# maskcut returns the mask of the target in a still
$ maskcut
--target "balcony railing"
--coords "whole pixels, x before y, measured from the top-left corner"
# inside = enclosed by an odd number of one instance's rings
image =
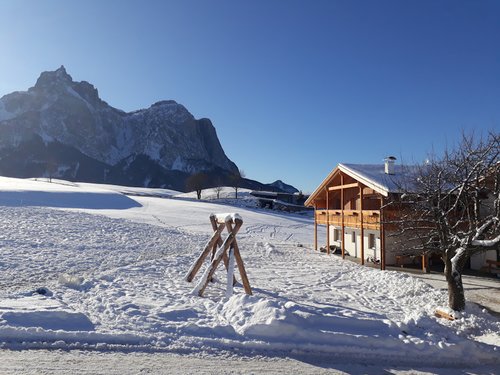
[[[362,223],[364,228],[377,230],[380,229],[380,210],[344,210],[344,226],[349,227],[360,228]],[[325,225],[328,223],[335,226],[342,226],[342,210],[316,210],[315,213],[317,223]]]

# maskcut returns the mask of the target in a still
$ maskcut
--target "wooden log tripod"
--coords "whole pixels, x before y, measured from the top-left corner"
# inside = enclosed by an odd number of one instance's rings
[[[235,259],[240,274],[245,292],[251,296],[252,292],[236,239],[236,235],[243,224],[242,218],[237,214],[210,214],[210,221],[214,232],[201,254],[191,268],[186,276],[186,281],[191,282],[201,267],[208,254],[212,251],[211,263],[192,292],[202,296],[208,282],[212,280],[214,274],[222,259],[228,273],[227,293],[232,292],[232,287],[236,282],[233,272],[234,264]],[[228,235],[224,241],[220,238],[225,227],[228,231]]]

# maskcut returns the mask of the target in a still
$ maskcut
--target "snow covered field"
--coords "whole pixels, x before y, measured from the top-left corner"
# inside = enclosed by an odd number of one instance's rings
[[[252,208],[248,200],[239,199],[236,207],[229,206],[230,200],[199,202],[185,195],[170,198],[175,192],[67,183],[0,178],[0,284],[0,346],[4,349],[73,349],[71,356],[88,350],[120,356],[124,353],[166,353],[182,358],[198,357],[208,362],[220,357],[231,360],[258,358],[265,362],[288,357],[309,364],[322,366],[340,364],[345,372],[369,364],[382,368],[437,368],[452,371],[467,368],[490,372],[500,364],[500,321],[470,302],[460,318],[451,322],[434,318],[435,308],[446,305],[446,294],[409,275],[396,272],[381,272],[311,250],[313,223],[311,216],[286,214]],[[226,278],[222,266],[202,298],[192,293],[193,286],[183,278],[211,235],[210,213],[237,211],[245,221],[237,238],[254,295],[245,295],[241,286],[236,286],[233,297],[225,298]],[[17,358],[24,353],[3,351],[1,356]]]

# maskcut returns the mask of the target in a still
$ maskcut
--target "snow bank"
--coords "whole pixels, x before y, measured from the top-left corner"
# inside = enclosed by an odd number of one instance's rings
[[[23,295],[12,298],[0,300],[0,344],[5,347],[29,344],[28,347],[38,347],[42,348],[55,347],[64,348],[71,344],[72,347],[82,347],[99,344],[110,344],[114,345],[135,343],[140,345],[145,339],[134,335],[108,335],[96,333],[94,325],[85,314],[73,310],[66,305],[52,297],[47,297],[35,293],[31,295]]]
[[[467,362],[477,365],[498,363],[498,350],[486,347],[477,343],[459,338],[443,337],[431,333],[440,327],[435,321],[426,316],[421,316],[418,323],[405,327],[412,334],[400,329],[400,323],[383,318],[375,319],[368,317],[353,318],[345,316],[345,307],[338,306],[337,314],[333,308],[326,314],[319,314],[316,309],[289,301],[285,303],[246,295],[234,295],[221,306],[221,313],[238,334],[244,337],[264,342],[269,349],[284,351],[326,353],[335,357],[361,357],[376,360],[394,360],[400,363],[417,363],[424,360],[430,365],[453,365],[461,358],[467,358]],[[424,329],[430,329],[425,335]]]
[[[47,297],[34,293],[33,295],[23,296],[11,299],[5,299],[0,301],[0,318],[8,326],[27,328],[32,327],[47,330],[86,331],[94,331],[94,326],[87,316],[79,312],[75,312],[60,302],[51,297]]]

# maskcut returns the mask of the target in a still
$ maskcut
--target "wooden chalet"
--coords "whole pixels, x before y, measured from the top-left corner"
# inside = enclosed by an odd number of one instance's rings
[[[306,206],[314,207],[315,213],[315,232],[314,237],[315,249],[318,250],[318,225],[326,225],[327,229],[326,244],[326,251],[339,250],[344,258],[346,254],[360,259],[362,264],[368,259],[380,264],[380,269],[385,269],[386,264],[396,264],[402,261],[402,257],[397,256],[398,250],[394,249],[395,243],[385,234],[393,228],[383,225],[398,213],[386,206],[388,202],[400,194],[400,187],[407,178],[407,172],[402,166],[396,165],[396,157],[387,157],[384,164],[374,165],[348,164],[339,164],[324,180],[305,202]]]
[[[414,178],[414,168],[396,165],[396,157],[387,157],[384,164],[373,165],[353,164],[339,164],[307,199],[304,206],[314,207],[315,228],[314,239],[314,249],[318,250],[318,225],[326,225],[326,250],[329,254],[333,251],[341,253],[343,258],[347,255],[360,259],[362,264],[369,260],[379,263],[382,270],[388,265],[402,266],[406,263],[419,263],[425,272],[429,271],[429,255],[415,256],[405,255],[405,249],[401,247],[409,243],[390,235],[390,232],[398,230],[395,226],[401,215],[403,207],[398,204],[388,204],[399,200],[402,186],[408,186]],[[500,251],[496,249],[474,254],[470,259],[468,268],[499,274],[500,264]],[[493,210],[493,197],[490,191],[499,175],[497,168],[484,181],[484,210]]]

